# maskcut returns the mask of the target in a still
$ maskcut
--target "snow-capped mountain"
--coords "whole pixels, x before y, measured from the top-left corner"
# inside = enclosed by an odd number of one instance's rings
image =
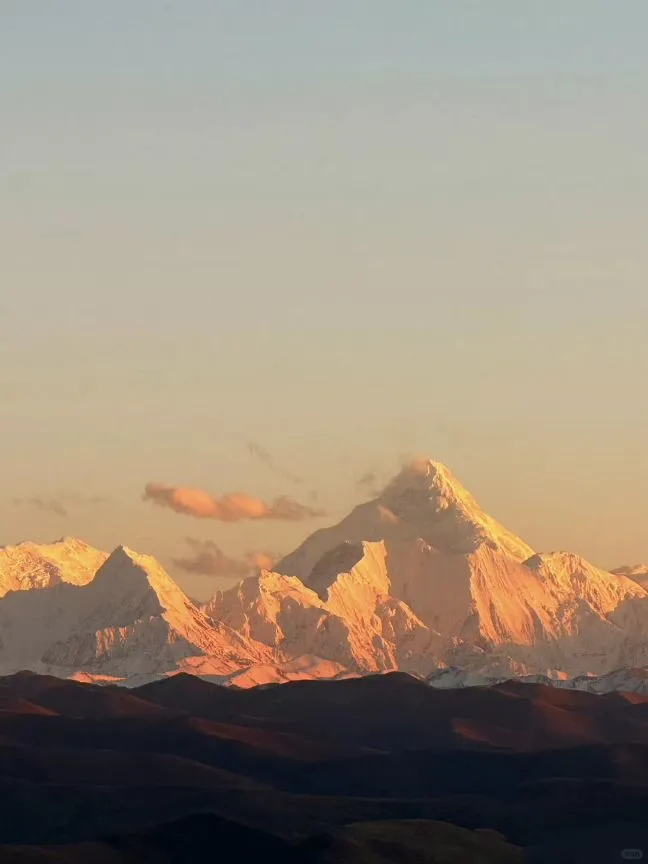
[[[28,590],[36,588],[47,588],[63,582],[75,585],[84,585],[91,581],[98,569],[108,557],[106,553],[97,550],[80,540],[69,537],[53,543],[39,545],[31,542],[27,542],[12,546],[0,547],[0,598],[10,591]]]
[[[205,613],[213,622],[221,622],[250,638],[276,648],[279,661],[310,654],[357,671],[377,671],[400,668],[409,671],[424,671],[434,653],[434,644],[439,642],[439,635],[420,620],[406,603],[391,595],[386,563],[385,543],[380,541],[337,547],[333,564],[325,558],[325,564],[339,570],[324,596],[306,585],[297,577],[267,571],[215,596],[204,608]]]
[[[422,541],[429,546],[447,553],[468,554],[485,545],[494,550],[506,552],[513,559],[521,561],[533,555],[533,550],[524,542],[483,512],[475,500],[444,465],[430,460],[417,460],[404,468],[378,497],[358,506],[336,526],[316,531],[295,551],[281,560],[276,567],[279,572],[307,579],[325,554],[343,543],[359,543],[364,540],[409,541]]]
[[[358,506],[338,524],[316,532],[271,571],[264,570],[198,607],[181,590],[154,559],[120,547],[109,556],[71,538],[46,547],[28,543],[0,550],[0,671],[25,668],[90,679],[104,678],[136,683],[179,670],[240,686],[309,677],[335,677],[398,669],[433,678],[436,686],[457,686],[516,677],[577,681],[623,681],[622,671],[648,666],[648,595],[638,567],[609,574],[571,553],[538,553],[490,517],[444,466],[429,460],[408,465],[376,498]]]
[[[84,573],[82,583],[61,579],[45,584],[37,578],[32,589],[9,592],[0,601],[0,669],[6,673],[24,668],[69,675],[80,672],[118,678],[158,674],[175,669],[180,662],[193,657],[209,657],[213,674],[227,674],[268,659],[273,653],[263,646],[254,646],[238,634],[208,620],[180,589],[152,557],[139,555],[124,547],[118,547],[102,564],[88,581]],[[102,555],[87,547],[89,562]]]
[[[623,668],[601,675],[583,675],[570,678],[554,670],[550,670],[546,673],[511,675],[502,674],[498,675],[491,672],[475,673],[465,669],[454,667],[439,668],[425,679],[429,685],[438,689],[454,689],[468,687],[497,685],[513,679],[522,683],[547,685],[562,689],[572,689],[595,693],[621,692],[648,695],[648,668]]]
[[[643,565],[639,565],[623,566],[612,571],[614,574],[623,576],[631,579],[648,590],[648,565]]]
[[[358,584],[358,570],[392,602],[398,600],[400,613],[408,619],[407,637],[415,632],[416,672],[451,664],[471,669],[508,670],[514,674],[559,669],[569,675],[607,672],[624,665],[641,665],[648,662],[648,593],[635,580],[595,568],[578,556],[565,553],[534,554],[530,547],[483,512],[475,500],[445,467],[429,460],[408,465],[377,498],[359,506],[338,525],[318,531],[278,564],[276,570],[298,578],[329,605]],[[400,658],[403,644],[399,634],[394,632],[391,657]]]

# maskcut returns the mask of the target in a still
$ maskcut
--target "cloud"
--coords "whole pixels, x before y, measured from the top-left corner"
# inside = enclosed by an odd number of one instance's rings
[[[355,488],[361,492],[374,496],[379,496],[392,481],[393,475],[387,467],[379,468],[373,467],[361,474],[355,482]],[[414,473],[426,473],[429,465],[429,457],[416,454],[402,454],[399,460],[399,470]]]
[[[410,456],[404,455],[402,458],[402,468],[413,473],[424,474],[428,471],[430,460],[429,456],[421,454],[408,455]]]
[[[260,551],[247,553],[249,554],[245,557],[252,565],[255,569],[262,570],[271,570],[277,562],[282,556]]]
[[[378,469],[372,468],[361,475],[355,482],[355,488],[361,493],[373,496],[379,495],[383,489],[386,482],[384,476],[385,472],[380,472]]]
[[[68,516],[71,510],[75,510],[84,507],[99,507],[108,503],[108,498],[99,495],[89,496],[77,493],[61,493],[54,496],[33,496],[14,498],[13,503],[17,506],[23,506],[44,512],[50,512],[62,516]]]
[[[269,503],[242,493],[232,493],[219,498],[215,498],[203,490],[173,486],[157,483],[148,483],[142,498],[180,514],[226,522],[237,522],[245,520],[270,520],[299,521],[324,516],[326,512],[300,503],[286,496],[278,497]]]
[[[265,465],[276,474],[296,484],[302,484],[306,481],[301,477],[276,464],[271,455],[259,445],[254,442],[249,442],[247,446],[248,452],[256,459]]]
[[[362,475],[358,478],[355,485],[360,488],[369,487],[373,488],[376,482],[377,478],[377,474],[375,470],[369,470]]]
[[[18,506],[24,506],[44,512],[50,512],[62,516],[68,516],[68,511],[62,501],[56,498],[45,498],[37,496],[23,498],[14,498],[14,504]]]
[[[215,542],[210,540],[204,541],[192,538],[185,538],[192,551],[190,556],[172,558],[174,565],[186,572],[216,577],[235,577],[244,578],[261,569],[271,569],[278,557],[269,553],[260,551],[250,552],[241,558],[234,558],[227,555]]]

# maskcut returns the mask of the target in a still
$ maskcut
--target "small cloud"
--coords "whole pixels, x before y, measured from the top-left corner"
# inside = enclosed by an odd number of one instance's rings
[[[325,516],[325,512],[293,500],[286,496],[278,497],[269,503],[242,493],[234,493],[216,498],[202,490],[185,487],[171,486],[158,483],[149,483],[145,488],[143,499],[180,514],[226,522],[237,522],[245,520],[269,520],[298,521]]]
[[[248,553],[241,558],[234,558],[227,555],[214,541],[208,540],[204,541],[188,537],[186,541],[191,549],[191,555],[173,558],[173,563],[180,569],[186,572],[215,577],[232,577],[243,578],[263,569],[271,569],[278,557],[269,553],[257,551]]]
[[[268,452],[255,442],[249,442],[247,446],[248,451],[252,456],[263,464],[276,474],[294,483],[299,484],[305,483],[305,479],[277,464]]]
[[[375,485],[377,478],[377,474],[375,470],[371,470],[366,472],[358,478],[356,482],[356,486],[361,488],[368,487],[372,487]]]
[[[108,503],[109,499],[100,495],[89,496],[83,494],[68,492],[70,493],[61,493],[54,496],[31,496],[14,498],[13,503],[17,506],[22,506],[43,512],[50,512],[62,516],[67,516],[72,511],[85,507],[100,507]]]
[[[403,469],[418,474],[425,474],[429,471],[430,457],[420,454],[416,454],[404,460]]]
[[[68,511],[62,501],[56,498],[34,496],[23,498],[13,498],[15,506],[23,506],[44,512],[50,512],[62,516],[68,516]]]
[[[364,473],[356,480],[355,485],[356,489],[363,494],[374,496],[379,495],[384,486],[385,482],[384,478],[377,469],[372,468]]]
[[[262,570],[271,570],[281,557],[280,555],[273,555],[268,552],[249,552],[246,558],[252,565],[255,569]]]

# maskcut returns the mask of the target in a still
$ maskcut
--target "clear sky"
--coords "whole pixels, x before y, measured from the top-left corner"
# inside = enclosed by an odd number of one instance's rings
[[[221,583],[215,578],[182,573],[171,561],[190,553],[185,537],[211,540],[231,557],[259,549],[282,553],[328,520],[224,522],[176,514],[141,499],[147,482],[197,487],[215,496],[237,491],[269,500],[281,494],[325,509],[336,519],[361,497],[354,481],[366,470],[388,471],[405,453],[427,453],[449,465],[491,513],[538,549],[569,548],[606,567],[648,559],[648,242],[648,53],[646,0],[460,0],[110,0],[0,0],[0,544],[75,534],[104,549],[121,542],[160,557],[191,593],[205,596]],[[281,469],[308,481],[299,485],[247,451],[251,441],[269,453]]]

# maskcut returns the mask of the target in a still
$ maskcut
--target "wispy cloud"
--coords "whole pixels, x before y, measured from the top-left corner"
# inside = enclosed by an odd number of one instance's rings
[[[356,481],[355,485],[359,488],[364,488],[369,487],[373,488],[376,482],[377,478],[377,472],[374,470],[369,470],[360,476]]]
[[[22,498],[14,498],[13,501],[16,506],[23,506],[44,512],[50,512],[62,516],[67,516],[69,511],[60,499],[52,497],[47,497],[33,496]]]
[[[145,488],[143,499],[180,514],[226,522],[237,522],[245,520],[267,520],[300,521],[324,516],[325,512],[296,501],[286,496],[277,497],[269,503],[242,493],[233,493],[217,498],[202,490],[192,488],[155,483],[149,483]]]
[[[87,507],[99,507],[108,503],[108,499],[104,496],[96,495],[91,496],[78,493],[68,492],[55,495],[36,495],[13,498],[14,505],[25,507],[44,512],[49,512],[61,516],[67,516],[72,512]]]
[[[262,569],[271,569],[278,557],[269,553],[257,551],[248,553],[240,558],[229,557],[214,541],[189,538],[185,539],[191,550],[189,555],[172,558],[173,563],[180,569],[190,573],[216,577],[233,577],[242,578]]]
[[[355,487],[360,493],[372,496],[379,495],[385,484],[385,472],[372,468],[360,475],[355,482]]]
[[[276,474],[296,484],[305,484],[305,479],[281,466],[277,464],[270,454],[258,444],[254,442],[249,442],[247,446],[248,452],[257,460],[263,464]]]

